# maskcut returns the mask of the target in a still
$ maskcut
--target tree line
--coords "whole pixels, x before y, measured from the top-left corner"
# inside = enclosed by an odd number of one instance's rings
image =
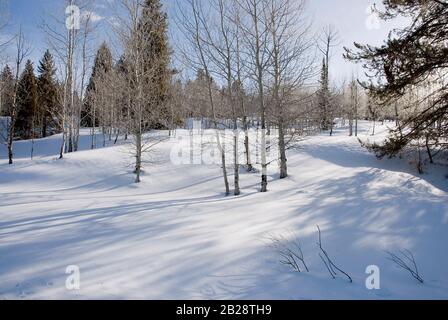
[[[58,105],[57,99],[61,84],[55,79],[56,69],[53,58],[49,51],[46,51],[37,69],[38,75],[35,74],[35,69],[31,61],[27,60],[23,70],[19,77],[16,86],[13,72],[10,66],[6,65],[0,74],[2,86],[1,99],[1,115],[10,119],[14,112],[14,137],[20,139],[44,138],[60,131],[54,118],[56,117]]]
[[[411,15],[414,19],[412,26],[397,32],[380,48],[355,44],[358,52],[347,49],[346,59],[366,64],[369,81],[359,81],[355,76],[337,87],[332,83],[330,71],[332,51],[338,44],[338,32],[329,25],[316,36],[306,15],[304,1],[278,0],[188,0],[175,2],[176,12],[171,20],[177,35],[172,49],[168,39],[168,16],[159,0],[120,0],[115,2],[116,24],[111,26],[119,44],[102,43],[94,56],[91,76],[87,81],[90,62],[88,46],[93,24],[88,16],[83,19],[81,29],[59,32],[47,23],[42,26],[48,37],[50,48],[62,66],[57,70],[52,53],[48,50],[39,63],[37,76],[30,61],[26,62],[23,71],[19,72],[28,52],[22,31],[15,39],[16,55],[14,67],[6,66],[1,75],[1,112],[11,120],[7,139],[11,164],[13,159],[13,140],[44,137],[49,134],[62,133],[60,158],[64,153],[78,151],[80,127],[91,128],[91,149],[123,139],[133,145],[136,182],[140,182],[144,159],[143,155],[159,143],[145,134],[154,129],[166,129],[171,133],[192,118],[200,119],[204,127],[215,128],[215,142],[220,155],[224,189],[226,194],[240,195],[240,166],[253,173],[255,166],[260,166],[260,191],[268,191],[267,168],[271,162],[265,152],[274,145],[279,150],[277,159],[280,179],[288,177],[288,151],[307,135],[323,131],[333,135],[336,123],[347,125],[349,136],[359,136],[359,119],[371,120],[374,124],[371,134],[375,134],[375,126],[377,121],[394,120],[396,125],[385,145],[366,145],[380,156],[392,156],[417,148],[419,169],[424,162],[421,151],[425,150],[431,162],[446,145],[446,59],[446,20],[447,6],[444,2],[415,0],[404,3],[392,0],[384,0],[386,11],[381,15],[385,20],[401,15]],[[234,131],[231,158],[227,152],[221,130],[224,126]],[[240,163],[240,140],[239,131],[243,132],[244,163]],[[248,130],[258,128],[259,136],[253,142]],[[260,159],[251,159],[251,147],[260,151]],[[228,171],[231,166],[233,170],[233,191]],[[66,0],[67,4],[77,4],[76,0]],[[269,139],[273,131],[277,138]]]

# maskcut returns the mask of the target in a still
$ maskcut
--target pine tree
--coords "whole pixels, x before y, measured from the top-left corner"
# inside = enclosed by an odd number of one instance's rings
[[[10,116],[13,103],[14,87],[14,77],[11,69],[7,64],[0,75],[0,116]]]
[[[398,0],[384,0],[385,11],[379,14],[386,21],[403,15],[412,20],[408,27],[392,32],[385,44],[380,47],[375,47],[368,45],[355,44],[357,53],[346,48],[346,59],[363,64],[367,70],[370,81],[362,85],[379,100],[382,106],[387,107],[393,105],[411,91],[420,87],[423,95],[419,97],[419,111],[410,115],[401,121],[398,127],[385,144],[369,146],[380,157],[397,155],[407,147],[416,144],[419,149],[420,140],[425,139],[427,147],[446,149],[448,145],[444,142],[448,139],[448,86],[446,81],[448,49],[446,45],[448,41],[448,5],[447,1],[410,0],[406,1]]]
[[[167,15],[163,10],[163,6],[160,0],[146,0],[143,6],[139,27],[140,36],[143,38],[143,44],[145,70],[146,80],[148,84],[145,94],[149,97],[147,106],[153,115],[153,120],[151,126],[166,126],[169,122],[169,112],[166,105],[172,73],[170,69],[170,49],[168,43],[168,19]]]
[[[37,111],[37,102],[38,98],[37,89],[37,82],[34,73],[34,68],[32,63],[29,59],[26,63],[25,68],[18,83],[17,96],[17,104],[18,108],[17,119],[15,126],[16,133],[23,139],[29,139],[34,137],[34,128]]]
[[[88,127],[96,127],[99,123],[99,111],[100,109],[96,104],[100,103],[97,93],[100,89],[108,84],[104,82],[109,73],[113,71],[113,60],[112,55],[107,43],[103,42],[97,52],[95,59],[91,77],[86,91],[86,98],[84,102],[84,109],[82,113],[82,125]]]
[[[330,121],[329,111],[330,113],[330,101],[329,80],[328,67],[325,58],[323,60],[321,73],[320,86],[321,86],[318,93],[318,101],[320,124],[322,130],[329,130],[331,125]]]
[[[125,140],[127,140],[130,132],[130,99],[131,99],[129,91],[129,76],[128,71],[129,68],[126,62],[126,59],[124,55],[122,55],[115,65],[114,68],[116,77],[117,85],[117,92],[116,101],[118,112],[119,117],[120,127],[124,132],[125,136]]]
[[[38,68],[39,73],[40,73],[37,84],[38,84],[39,106],[37,112],[38,123],[39,123],[42,130],[42,137],[47,137],[48,126],[56,112],[57,108],[57,89],[55,77],[56,69],[53,57],[47,49],[42,59]]]

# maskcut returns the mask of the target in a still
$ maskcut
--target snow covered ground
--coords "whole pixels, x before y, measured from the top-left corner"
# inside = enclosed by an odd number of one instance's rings
[[[448,183],[445,167],[433,167],[428,174],[421,176],[404,160],[378,160],[362,148],[355,137],[347,137],[347,131],[338,130],[333,138],[323,135],[312,137],[301,143],[303,148],[289,151],[289,165],[290,177],[282,182],[271,176],[268,194],[258,194],[259,174],[243,173],[241,177],[242,196],[236,197],[223,197],[221,169],[214,165],[172,165],[169,157],[173,142],[167,141],[158,145],[150,163],[146,165],[142,184],[133,184],[132,157],[125,145],[112,146],[94,151],[88,150],[89,140],[86,131],[82,145],[85,150],[69,155],[63,160],[56,160],[60,136],[35,141],[35,159],[29,160],[30,143],[26,141],[14,144],[17,160],[13,167],[6,164],[6,149],[0,145],[0,299],[300,299],[448,299]],[[294,234],[301,240],[306,261],[310,269],[310,273],[295,273],[279,263],[280,258],[269,246],[268,235],[283,235],[287,238]],[[385,251],[394,251],[409,248],[414,254],[425,283],[419,283],[388,260]],[[349,283],[343,278],[331,279],[318,255],[316,224],[321,226],[325,248],[336,263],[353,277],[354,283]],[[66,268],[69,264],[79,266],[81,273],[81,289],[73,292],[66,289]],[[381,269],[381,290],[366,290],[366,268],[375,264]],[[363,122],[361,138],[367,139],[370,124]],[[384,137],[387,127],[382,125],[378,139]]]

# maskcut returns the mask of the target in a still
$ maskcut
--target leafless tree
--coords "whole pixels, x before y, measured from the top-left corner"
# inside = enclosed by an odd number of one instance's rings
[[[244,48],[242,45],[243,41],[240,39],[243,34],[242,29],[242,18],[243,12],[237,0],[233,0],[230,17],[231,23],[235,26],[233,27],[234,39],[234,50],[236,71],[235,69],[236,79],[234,82],[236,86],[236,95],[237,103],[239,106],[242,117],[242,123],[245,134],[244,137],[244,144],[246,159],[246,167],[248,172],[253,172],[253,165],[251,157],[250,139],[249,132],[249,125],[250,127],[248,109],[243,89],[244,83],[247,77],[246,58],[244,55]]]
[[[232,8],[229,3],[222,0],[211,0],[210,4],[211,11],[210,18],[205,17],[201,17],[203,31],[204,35],[204,53],[210,58],[211,64],[207,66],[209,71],[215,74],[220,78],[224,79],[225,85],[225,103],[231,111],[230,113],[233,123],[234,136],[233,137],[233,153],[234,175],[234,195],[240,195],[239,178],[239,154],[238,147],[239,143],[238,120],[238,116],[241,114],[238,109],[238,92],[234,93],[233,85],[237,79],[237,70],[233,67],[239,60],[236,55],[237,49],[237,42],[238,28],[234,23]],[[212,21],[216,15],[217,22]]]
[[[84,97],[85,97],[86,79],[87,72],[90,65],[89,42],[90,36],[94,29],[92,22],[92,12],[88,10],[87,15],[83,16],[84,21],[81,22],[83,26],[81,32],[82,32],[81,59],[81,73],[80,77],[81,79],[79,89],[79,103],[76,107],[76,118],[77,120],[74,125],[73,151],[77,151],[79,147],[80,131],[82,120],[82,108]]]
[[[63,88],[60,92],[59,103],[60,101],[60,107],[53,116],[59,122],[59,126],[62,132],[62,139],[60,148],[59,157],[62,159],[65,152],[72,152],[78,150],[79,138],[79,130],[81,122],[81,114],[82,102],[85,88],[85,78],[89,63],[87,52],[89,37],[92,31],[92,25],[91,12],[87,8],[92,5],[92,1],[78,0],[65,0],[61,9],[65,10],[66,15],[49,13],[40,26],[40,27],[46,35],[48,44],[52,51],[56,53],[60,65],[60,69]],[[76,68],[79,64],[82,68]]]
[[[15,37],[7,37],[7,36],[3,34],[3,32],[6,28],[8,25],[9,20],[8,13],[8,0],[0,0],[0,53],[0,65],[2,62],[3,57],[2,55],[8,46],[13,42],[14,38]]]
[[[147,40],[146,36],[150,31],[152,36],[164,36],[153,34],[157,32],[164,32],[163,28],[156,27],[158,26],[142,24],[140,20],[144,4],[144,0],[120,0],[118,9],[116,8],[116,18],[119,23],[116,31],[120,39],[124,50],[125,62],[127,70],[127,79],[129,98],[129,118],[130,132],[133,136],[134,154],[136,160],[135,165],[136,183],[141,182],[141,174],[144,160],[143,155],[157,145],[162,140],[145,138],[145,135],[151,127],[161,119],[164,106],[160,105],[160,100],[157,94],[158,87],[157,82],[160,77],[160,65],[165,63],[164,59],[169,57],[157,56],[159,57],[151,56],[151,63],[148,62]],[[147,30],[144,28],[152,28]]]
[[[309,36],[310,29],[310,25],[304,17],[304,1],[276,0],[269,0],[269,6],[266,11],[268,25],[268,29],[272,43],[270,47],[271,64],[268,69],[272,83],[270,87],[270,91],[272,98],[272,122],[278,126],[278,142],[280,161],[280,179],[288,177],[286,150],[287,150],[286,131],[288,127],[293,121],[294,117],[290,107],[296,103],[296,99],[297,93],[311,77],[315,75],[313,70],[314,62],[310,49],[312,49],[312,42]]]
[[[359,109],[359,86],[357,81],[353,78],[351,82],[349,87],[350,91],[349,112],[349,135],[357,137],[358,135],[358,123],[359,113],[358,115]]]
[[[9,164],[13,164],[13,145],[15,134],[15,128],[17,117],[18,108],[17,103],[17,93],[18,89],[19,77],[21,71],[21,67],[23,62],[30,53],[32,48],[27,44],[21,26],[15,38],[16,51],[15,54],[15,76],[13,94],[13,99],[10,122],[8,128],[8,137],[7,144]]]
[[[142,44],[143,40],[139,30],[139,19],[143,2],[138,0],[120,0],[121,9],[127,14],[123,17],[116,15],[120,22],[120,26],[119,35],[124,46],[129,70],[128,71],[129,88],[131,92],[131,102],[129,107],[132,114],[130,125],[131,134],[133,135],[135,147],[135,165],[136,183],[141,182],[142,158],[144,151],[144,146],[143,135],[145,131],[145,118],[147,118],[146,110],[144,106],[144,99],[145,73]]]
[[[267,131],[265,91],[265,83],[267,75],[267,68],[270,61],[269,43],[270,37],[266,13],[269,7],[269,0],[238,0],[240,6],[247,18],[242,20],[241,28],[243,36],[245,48],[248,53],[248,63],[249,71],[258,91],[258,96],[259,112],[261,124],[261,137],[260,141],[261,159],[261,192],[267,192],[268,181],[267,176],[267,150],[266,135]]]
[[[74,114],[75,88],[75,81],[74,64],[75,48],[78,39],[79,33],[76,27],[76,16],[72,15],[71,27],[67,28],[66,20],[54,14],[49,14],[49,17],[42,22],[41,28],[47,36],[47,41],[52,50],[56,55],[61,65],[62,81],[63,90],[59,90],[58,102],[62,105],[54,111],[58,114],[52,115],[58,120],[60,129],[62,130],[62,139],[58,158],[62,159],[65,151],[67,151],[67,140],[69,137],[69,132],[68,128],[73,125],[73,120],[70,116]],[[73,8],[76,4],[76,0],[66,0],[65,5]]]
[[[331,55],[331,50],[335,47],[339,45],[339,34],[331,24],[323,28],[322,33],[318,41],[318,48],[323,56],[323,69],[322,71],[323,75],[322,79],[321,106],[322,110],[320,110],[324,130],[328,125],[329,127],[331,136],[333,134],[334,116],[333,114],[334,112],[331,101],[330,80],[329,70]]]
[[[227,173],[225,149],[223,145],[221,135],[219,131],[216,103],[213,92],[213,84],[210,66],[212,62],[209,55],[206,54],[209,49],[209,42],[206,40],[210,38],[207,33],[207,24],[201,2],[197,0],[185,0],[182,7],[178,5],[178,13],[177,25],[187,39],[190,47],[188,52],[184,50],[183,54],[191,67],[197,70],[202,70],[205,74],[208,92],[208,96],[214,128],[216,133],[216,140],[219,151],[221,155],[221,163],[223,174],[225,190],[226,195],[230,195],[230,190]],[[188,16],[182,11],[186,2],[192,16]],[[191,54],[195,55],[193,58]]]

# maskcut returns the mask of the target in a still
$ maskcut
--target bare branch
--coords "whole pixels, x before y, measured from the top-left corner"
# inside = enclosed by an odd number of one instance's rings
[[[335,265],[333,261],[330,258],[327,252],[324,250],[322,242],[322,238],[321,231],[319,226],[317,226],[319,239],[317,244],[321,250],[321,254],[319,254],[321,258],[329,272],[333,279],[334,278],[335,278],[337,274],[337,270],[338,271],[347,277],[350,283],[354,282],[353,281],[351,277],[345,272]]]
[[[412,276],[414,278],[420,282],[420,283],[424,283],[423,279],[419,273],[417,265],[414,256],[411,251],[410,251],[406,249],[404,250],[400,250],[397,254],[389,251],[385,252],[388,254],[388,260],[389,260],[393,262],[399,267],[409,272]]]

